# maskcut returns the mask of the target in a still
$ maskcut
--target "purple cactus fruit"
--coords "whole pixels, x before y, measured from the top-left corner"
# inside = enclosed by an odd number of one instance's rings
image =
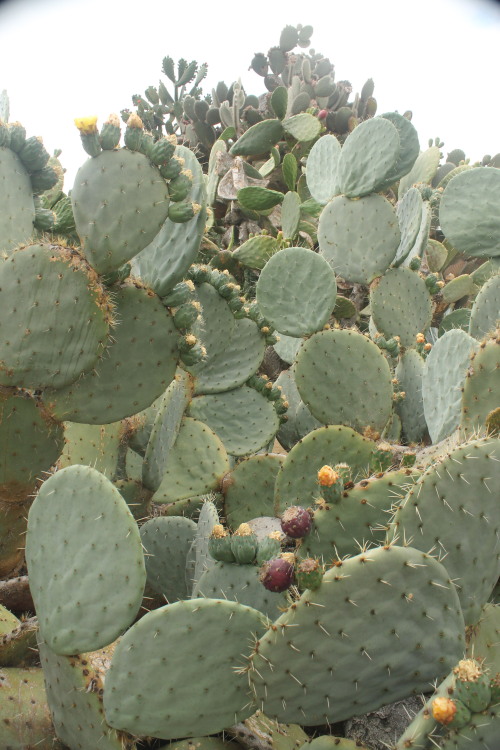
[[[286,590],[292,585],[294,577],[294,563],[283,557],[274,558],[264,563],[261,568],[259,576],[261,582],[267,590],[278,593]]]
[[[284,533],[290,538],[297,539],[304,537],[309,533],[311,526],[311,515],[305,508],[298,506],[291,506],[285,510],[281,518],[281,527]]]

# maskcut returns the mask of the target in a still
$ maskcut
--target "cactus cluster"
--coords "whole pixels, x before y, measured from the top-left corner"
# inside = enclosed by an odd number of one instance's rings
[[[1,99],[0,150],[0,455],[0,685],[6,698],[0,709],[0,746],[108,750],[153,748],[225,750],[228,736],[248,748],[359,748],[345,721],[425,692],[425,703],[392,748],[493,748],[500,734],[500,671],[498,582],[500,577],[500,250],[500,158],[487,156],[473,165],[458,148],[443,156],[440,138],[422,150],[409,112],[377,114],[371,78],[351,100],[352,84],[336,80],[331,62],[310,48],[311,26],[285,27],[276,46],[250,62],[267,89],[261,97],[246,94],[239,81],[202,96],[206,66],[164,58],[163,71],[169,81],[132,98],[136,111],[122,110],[125,132],[114,114],[99,128],[95,116],[75,120],[87,158],[66,195],[61,161],[8,116],[5,96]],[[29,585],[29,598],[16,601],[2,592]],[[365,750],[383,747],[373,738]]]

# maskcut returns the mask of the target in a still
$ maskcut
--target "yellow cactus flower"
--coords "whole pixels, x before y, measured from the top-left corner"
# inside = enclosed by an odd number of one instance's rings
[[[317,476],[319,485],[326,487],[330,487],[338,481],[339,477],[338,473],[329,465],[324,465],[318,472]]]
[[[425,337],[423,333],[418,333],[416,336],[416,342],[420,344],[424,343],[425,341]]]
[[[449,724],[453,719],[457,711],[457,707],[455,703],[452,699],[445,697],[439,697],[434,700],[432,706],[432,715],[435,720],[444,725]]]
[[[92,134],[97,132],[97,116],[88,117],[76,118],[74,120],[76,126],[82,135],[87,135]]]

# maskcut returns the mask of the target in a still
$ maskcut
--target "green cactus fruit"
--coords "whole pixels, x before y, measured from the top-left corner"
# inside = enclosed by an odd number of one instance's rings
[[[87,161],[78,171],[71,195],[76,226],[87,259],[99,273],[107,273],[115,270],[135,256],[148,245],[159,231],[168,215],[169,201],[167,185],[160,176],[156,167],[142,154],[124,149],[103,152],[96,157]]]
[[[112,726],[123,731],[168,739],[217,733],[253,714],[256,707],[248,698],[247,674],[234,668],[244,665],[241,655],[252,635],[257,638],[266,627],[266,618],[254,609],[229,601],[199,598],[168,605],[149,613],[128,630],[116,647],[104,687],[104,708],[107,721]],[[197,685],[195,709],[190,698],[193,684]],[[214,685],[225,685],[225,691],[214,690]],[[170,696],[165,702],[165,693]]]
[[[460,661],[453,671],[455,675],[455,679],[454,698],[462,702],[473,713],[478,713],[486,709],[491,704],[491,693],[489,676],[485,674],[480,664],[473,659],[465,659]]]
[[[113,322],[113,304],[110,296],[105,290],[88,264],[75,249],[53,245],[38,244],[19,248],[0,267],[0,298],[3,309],[10,312],[3,317],[0,329],[0,342],[2,350],[2,362],[0,370],[0,382],[4,385],[16,385],[33,389],[48,387],[60,388],[72,382],[95,365],[105,346],[110,326]]]
[[[39,621],[41,635],[49,647],[59,654],[74,654],[92,650],[109,644],[133,621],[141,604],[146,575],[139,530],[124,500],[108,479],[90,467],[71,466],[57,472],[43,484],[30,510],[26,543],[26,556],[32,593]]]
[[[160,138],[155,142],[150,154],[150,158],[153,163],[159,166],[168,163],[174,154],[177,143],[177,137],[174,135],[169,135]]]
[[[169,182],[168,189],[170,200],[176,202],[184,201],[190,194],[193,181],[193,176],[190,170],[185,169],[180,172],[180,174]],[[192,219],[192,216],[188,217]],[[171,217],[169,212],[169,217]]]
[[[433,717],[438,723],[447,728],[454,729],[461,729],[467,725],[471,719],[471,710],[459,699],[455,689],[453,692],[453,698],[447,697],[437,697],[432,702],[432,713]]]
[[[232,538],[230,532],[220,524],[216,524],[212,529],[211,535],[208,540],[208,552],[215,561],[232,563],[237,561],[232,548]]]
[[[239,564],[250,564],[255,561],[258,545],[258,541],[256,536],[252,531],[250,526],[246,523],[242,523],[235,531],[231,538],[231,547],[235,560]]]
[[[309,557],[301,560],[295,567],[295,577],[298,588],[302,590],[307,589],[314,591],[320,587],[323,579],[324,568],[320,561],[314,558]]]
[[[107,150],[111,150],[117,148],[119,145],[121,134],[120,122],[118,116],[115,114],[111,114],[102,127],[99,136],[99,142],[102,149]]]

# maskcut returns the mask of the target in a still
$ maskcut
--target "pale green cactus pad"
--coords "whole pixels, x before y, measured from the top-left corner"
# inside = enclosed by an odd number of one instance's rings
[[[372,289],[370,297],[373,322],[378,330],[387,337],[399,336],[402,345],[406,347],[413,345],[417,334],[425,332],[431,323],[432,313],[432,300],[424,281],[416,272],[404,267],[389,270]]]
[[[264,454],[250,457],[239,462],[229,475],[224,493],[224,506],[227,524],[235,530],[240,524],[261,516],[274,516],[274,491],[276,476],[285,458],[282,454]]]
[[[424,412],[422,393],[422,376],[424,368],[424,360],[415,349],[408,348],[400,358],[395,370],[395,376],[399,383],[398,387],[405,395],[402,401],[398,402],[396,409],[401,421],[402,428],[408,442],[418,442],[424,437],[427,427]]]
[[[0,705],[0,743],[3,748],[15,750],[22,750],[29,747],[35,747],[39,750],[63,750],[55,738],[51,715],[47,701],[44,684],[44,673],[42,669],[36,668],[23,669],[19,668],[2,668],[0,672],[0,687],[2,698]]]
[[[0,383],[35,389],[46,387],[59,388],[71,383],[83,373],[94,367],[106,344],[113,311],[111,298],[101,285],[96,275],[78,252],[74,249],[45,244],[37,244],[21,248],[0,264],[0,304],[4,312],[0,325]]]
[[[479,345],[477,341],[460,329],[455,329],[447,332],[436,341],[425,362],[422,375],[422,396],[425,420],[433,443],[437,443],[449,436],[459,426],[461,418],[462,396],[462,390],[472,354],[478,349]]]
[[[77,173],[71,196],[76,227],[84,248],[85,255],[93,267],[100,273],[108,273],[116,270],[146,247],[159,232],[168,215],[169,199],[167,184],[157,169],[143,154],[125,149],[107,150],[86,161]]]
[[[308,249],[299,247],[290,247],[279,252],[268,261],[261,273],[256,288],[256,296],[261,312],[279,333],[299,338],[322,329],[329,319],[335,306],[337,291],[335,275],[328,263],[324,258]],[[280,279],[280,284],[276,286],[276,279]]]
[[[319,589],[305,592],[259,639],[250,662],[249,676],[257,705],[269,716],[285,722],[299,721],[310,726],[337,722],[356,714],[366,713],[409,694],[427,690],[429,683],[446,675],[462,655],[464,647],[464,623],[457,595],[445,568],[434,559],[410,547],[387,546],[377,548],[348,559],[328,570]],[[436,637],[436,622],[440,635]]]
[[[187,584],[185,574],[187,555],[196,533],[197,526],[195,522],[188,518],[171,516],[172,517],[161,516],[147,520],[140,528],[141,541],[144,548],[147,579],[148,583],[154,591],[164,596],[167,602],[171,602],[188,597],[191,589]]]
[[[500,406],[500,380],[499,376],[500,360],[500,328],[488,338],[483,340],[478,349],[471,358],[468,372],[463,385],[461,426],[467,434],[474,434],[477,430],[484,431],[488,414]]]
[[[311,432],[293,447],[288,454],[276,478],[275,493],[275,513],[280,516],[289,505],[314,506],[315,501],[321,494],[317,481],[317,472],[325,465],[333,466],[339,463],[346,463],[351,467],[354,479],[367,470],[372,454],[376,447],[376,443],[360,435],[351,428],[342,426],[323,426]]]
[[[314,334],[302,346],[297,357],[295,369],[296,384],[303,401],[309,408],[313,416],[325,424],[344,424],[362,432],[367,427],[382,431],[391,415],[393,392],[389,365],[381,351],[367,336],[350,329],[331,329]]]
[[[446,237],[455,248],[468,256],[480,257],[500,256],[500,245],[498,238],[500,231],[500,218],[498,210],[500,199],[500,171],[478,167],[460,173],[449,182],[440,201],[439,218],[442,229]]]
[[[398,198],[401,200],[406,192],[414,185],[418,183],[431,183],[438,169],[440,158],[440,149],[436,146],[432,146],[425,151],[420,153],[416,159],[410,171],[400,178],[398,192]]]
[[[422,216],[423,204],[422,198],[420,192],[417,188],[412,188],[406,192],[402,199],[398,204],[396,209],[401,235],[401,241],[393,261],[393,266],[400,266],[410,253],[416,241],[420,229]]]
[[[424,551],[440,556],[457,588],[466,624],[473,625],[477,622],[482,608],[488,599],[500,575],[500,532],[497,516],[497,498],[495,491],[500,482],[500,439],[486,439],[460,446],[427,470],[410,491],[395,514],[391,533]]]
[[[476,297],[473,304],[470,316],[470,321],[469,334],[479,340],[481,339],[500,325],[500,273],[490,278],[482,287]]]
[[[329,262],[336,274],[349,281],[365,284],[370,284],[372,280],[384,273],[394,259],[401,240],[401,235],[395,210],[390,202],[381,195],[371,194],[354,201],[344,196],[338,196],[326,205],[321,214],[318,227],[318,239],[320,252]]]
[[[235,602],[209,599],[196,599],[168,605],[147,614],[126,633],[116,647],[110,668],[106,676],[104,695],[104,707],[107,722],[117,729],[135,734],[169,739],[217,733],[253,714],[256,708],[249,699],[247,674],[236,670],[245,666],[242,655],[249,652],[253,638],[259,637],[268,622],[260,612]],[[196,684],[196,701],[193,705],[192,696]],[[213,688],[224,685],[223,690]]]
[[[11,253],[19,244],[27,242],[33,233],[34,226],[35,210],[30,177],[19,157],[9,148],[0,146],[0,203],[2,207],[2,212],[0,218],[0,252]]]
[[[109,480],[94,469],[84,466],[71,466],[57,472],[43,484],[30,510],[26,543],[26,556],[31,590],[37,613],[42,638],[53,651],[60,654],[73,654],[97,649],[110,644],[134,619],[141,604],[146,577],[142,548],[138,527],[123,498]]]
[[[121,422],[117,422],[106,425],[92,425],[64,422],[64,448],[58,460],[58,468],[64,468],[68,466],[78,464],[92,467],[111,480],[116,473],[121,439],[123,438],[123,427]]]
[[[325,205],[340,192],[338,185],[338,162],[341,151],[341,147],[339,142],[335,136],[331,134],[327,134],[318,139],[312,148],[307,158],[306,170],[307,184],[312,197],[320,204]]]

